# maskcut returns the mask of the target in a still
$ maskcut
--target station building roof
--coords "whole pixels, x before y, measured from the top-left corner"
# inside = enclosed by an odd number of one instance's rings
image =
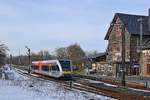
[[[117,13],[114,15],[114,19],[113,17],[112,23],[116,23],[115,22],[117,19],[118,17],[120,19],[122,23],[125,27],[129,33],[129,34],[134,35],[140,35],[140,21],[139,23],[138,19],[142,18],[142,28],[143,26],[142,31],[144,36],[145,35],[150,36],[150,32],[148,30],[149,26],[148,25],[148,20],[149,16],[138,15],[128,14],[121,13]],[[107,40],[108,40],[110,34],[113,26],[111,24],[108,30],[104,39]]]

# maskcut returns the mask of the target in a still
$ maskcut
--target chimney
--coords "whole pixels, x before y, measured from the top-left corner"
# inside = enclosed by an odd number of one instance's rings
[[[148,31],[150,31],[150,9],[149,7],[148,16]]]

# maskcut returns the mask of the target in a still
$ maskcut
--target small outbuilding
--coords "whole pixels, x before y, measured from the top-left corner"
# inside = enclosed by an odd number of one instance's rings
[[[113,73],[113,69],[112,66],[107,63],[106,61],[107,53],[103,52],[105,53],[99,53],[88,57],[88,59],[91,63],[91,67],[90,71],[92,71],[89,73],[92,73],[100,75],[108,76],[112,76],[113,75],[112,71]]]

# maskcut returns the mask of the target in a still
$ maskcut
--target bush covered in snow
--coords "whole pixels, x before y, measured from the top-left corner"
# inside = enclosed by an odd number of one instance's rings
[[[4,65],[1,69],[1,73],[0,73],[2,78],[12,80],[17,80],[21,77],[18,75],[19,74],[15,72],[9,64]]]

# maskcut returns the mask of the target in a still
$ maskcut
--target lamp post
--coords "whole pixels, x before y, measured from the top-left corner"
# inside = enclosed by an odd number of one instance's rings
[[[126,53],[125,48],[125,25],[122,23],[111,23],[112,26],[121,26],[121,31],[122,39],[121,37],[122,41],[122,48],[121,55],[122,61],[120,70],[121,74],[121,84],[122,86],[126,86],[125,77],[125,51]]]
[[[30,75],[31,69],[31,53],[29,52],[31,52],[30,48],[27,47],[29,46],[25,46],[25,47],[28,51],[28,54],[27,52],[29,62],[28,63],[29,67],[28,72]]]
[[[10,66],[12,66],[12,54],[10,54]]]
[[[90,68],[92,68],[92,58],[88,57],[87,56],[89,63],[87,67],[88,67],[88,74],[90,74]]]

